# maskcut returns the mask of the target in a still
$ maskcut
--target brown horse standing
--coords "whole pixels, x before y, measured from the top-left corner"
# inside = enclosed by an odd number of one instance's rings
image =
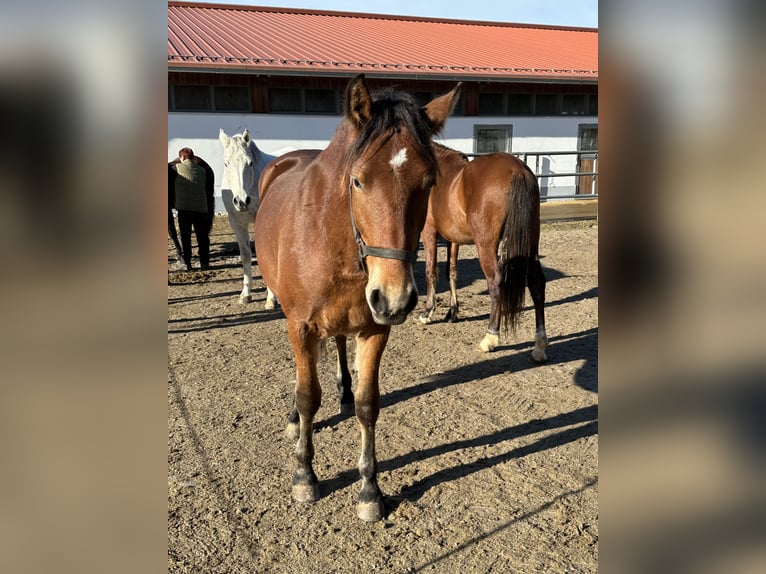
[[[374,431],[380,408],[379,365],[392,325],[401,324],[418,302],[412,266],[417,256],[419,235],[425,220],[429,191],[437,177],[437,165],[430,139],[442,128],[456,100],[459,86],[420,109],[411,96],[389,91],[372,98],[362,74],[352,79],[347,88],[343,118],[325,151],[296,151],[279,157],[266,168],[260,180],[261,204],[254,224],[259,266],[264,282],[276,293],[285,314],[297,369],[295,404],[298,413],[296,449],[297,469],[293,480],[292,495],[298,501],[316,501],[319,496],[318,481],[312,467],[314,451],[312,435],[313,419],[320,404],[321,392],[316,365],[322,340],[335,336],[341,355],[338,368],[349,377],[345,359],[345,335],[355,335],[358,384],[353,398],[362,441],[359,469],[362,481],[356,514],[365,521],[379,520],[384,514],[383,498],[377,483]],[[340,398],[347,405],[349,396]]]
[[[475,243],[480,264],[486,278],[491,302],[488,330],[480,344],[480,350],[489,352],[497,345],[501,319],[514,330],[523,307],[525,286],[529,287],[535,309],[536,325],[535,346],[532,352],[533,359],[538,362],[545,361],[547,342],[544,317],[545,279],[538,257],[540,222],[539,208],[540,198],[537,180],[526,164],[514,156],[506,153],[495,153],[479,156],[471,161],[462,153],[434,143],[440,173],[430,195],[427,219],[421,236],[425,248],[427,289],[425,310],[419,318],[422,323],[431,323],[435,308],[435,291],[438,277],[436,250],[437,234],[449,243],[450,306],[446,318],[455,322],[459,314],[456,288],[458,250],[460,245]]]

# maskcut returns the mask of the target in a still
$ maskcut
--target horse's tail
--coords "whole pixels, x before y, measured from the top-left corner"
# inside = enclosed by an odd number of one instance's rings
[[[531,261],[537,260],[540,229],[540,197],[537,179],[525,164],[522,169],[512,175],[509,203],[500,243],[499,263],[502,279],[500,287],[499,312],[506,328],[515,331],[520,314],[523,308],[528,266]]]

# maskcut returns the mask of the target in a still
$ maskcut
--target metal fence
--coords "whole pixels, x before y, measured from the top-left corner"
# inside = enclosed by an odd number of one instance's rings
[[[598,150],[589,151],[543,151],[511,152],[531,167],[538,180],[549,178],[564,177],[571,177],[576,178],[589,177],[589,192],[565,195],[543,196],[540,201],[571,199],[598,199],[597,191],[598,161]],[[575,165],[579,166],[584,159],[593,161],[593,171],[576,171],[559,173],[551,172],[541,172],[541,158],[548,156],[577,156]],[[485,154],[468,153],[467,156],[474,157]],[[581,186],[585,180],[581,179],[574,187]],[[534,165],[530,164],[530,158],[534,158]]]

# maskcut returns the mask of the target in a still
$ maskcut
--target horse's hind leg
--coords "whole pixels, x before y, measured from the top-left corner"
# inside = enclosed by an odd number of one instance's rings
[[[377,483],[377,462],[375,450],[375,427],[380,409],[379,378],[379,368],[381,357],[387,341],[389,330],[367,336],[359,335],[357,339],[356,357],[358,370],[358,384],[355,396],[355,410],[361,431],[362,447],[359,462],[359,470],[362,482],[357,505],[357,514],[360,519],[369,522],[380,520],[385,512],[383,496]]]
[[[477,241],[476,245],[480,264],[487,280],[488,289],[491,303],[487,332],[479,345],[479,349],[483,352],[492,352],[499,342],[499,335],[501,314],[500,313],[500,303],[502,279],[502,270],[497,259],[497,246],[493,245],[490,249],[484,248],[483,249]]]
[[[527,277],[527,283],[534,304],[535,312],[536,329],[535,336],[535,344],[532,354],[533,361],[542,362],[547,359],[545,350],[548,345],[548,341],[545,326],[544,312],[546,280],[539,260],[530,261]]]
[[[294,499],[301,502],[312,502],[319,498],[318,481],[312,467],[314,454],[313,439],[313,420],[321,401],[321,389],[318,378],[316,363],[319,351],[319,340],[309,333],[305,325],[293,323],[288,323],[288,330],[295,357],[297,372],[297,378],[295,396],[295,405],[298,415],[298,437],[295,448],[295,454],[298,465],[293,479],[292,494]]]
[[[450,322],[456,322],[458,319],[459,307],[457,297],[457,267],[459,244],[455,243],[449,243],[449,249],[448,270],[450,290],[450,296],[449,309],[445,317],[446,320]]]
[[[352,380],[351,374],[348,366],[347,353],[347,338],[342,335],[337,335],[335,339],[337,351],[336,378],[336,382],[339,394],[340,409],[340,413],[345,416],[354,414],[354,396],[351,390]]]

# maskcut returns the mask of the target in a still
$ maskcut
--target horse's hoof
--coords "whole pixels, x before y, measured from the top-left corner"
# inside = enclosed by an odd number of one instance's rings
[[[535,348],[533,350],[531,355],[534,362],[538,363],[542,363],[546,361],[547,357],[545,351]]]
[[[252,297],[249,295],[245,295],[247,296],[240,296],[239,299],[239,304],[246,304],[251,302],[252,301]]]
[[[267,310],[271,310],[275,309],[275,305],[273,301],[271,300],[266,300],[266,301],[264,304],[264,309]]]
[[[355,414],[355,403],[340,403],[340,414],[343,416],[351,416]]]
[[[316,502],[319,498],[319,486],[314,482],[313,484],[294,484],[292,488],[292,493],[293,499],[299,502]]]
[[[364,502],[359,502],[357,506],[357,515],[360,520],[367,522],[375,522],[381,520],[384,515],[384,505],[381,499],[380,501]]]
[[[494,350],[498,343],[499,339],[497,335],[487,333],[479,345],[479,350],[486,353]]]
[[[297,441],[299,437],[299,423],[288,423],[285,429],[285,435],[288,439],[292,440]]]
[[[424,325],[432,323],[430,315],[423,314],[417,317],[417,321]]]

